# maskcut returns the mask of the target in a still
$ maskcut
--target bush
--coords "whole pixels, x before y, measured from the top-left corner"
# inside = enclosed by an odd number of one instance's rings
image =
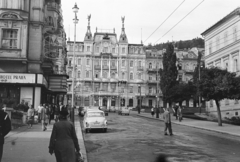
[[[12,111],[11,115],[12,113],[11,118],[14,119],[22,119],[23,115],[23,112],[17,111]]]
[[[29,107],[28,106],[27,104],[21,104],[23,103],[16,105],[14,108],[14,110],[22,111],[27,112]]]

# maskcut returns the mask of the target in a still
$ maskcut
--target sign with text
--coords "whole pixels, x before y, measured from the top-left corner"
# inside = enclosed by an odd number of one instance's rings
[[[31,74],[15,73],[0,73],[0,83],[35,83],[35,74]]]

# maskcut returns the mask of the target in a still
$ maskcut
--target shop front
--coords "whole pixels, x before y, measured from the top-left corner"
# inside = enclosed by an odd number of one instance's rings
[[[33,105],[34,109],[35,108],[40,105],[41,99],[41,95],[42,91],[46,90],[48,86],[48,84],[46,80],[43,76],[42,74],[38,74],[20,73],[0,73],[0,106],[2,107],[4,103],[5,105],[6,103],[7,107],[16,108],[20,103],[28,106]]]

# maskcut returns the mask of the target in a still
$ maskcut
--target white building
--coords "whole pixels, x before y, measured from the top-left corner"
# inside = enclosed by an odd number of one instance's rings
[[[239,7],[233,11],[220,20],[201,34],[205,39],[205,64],[207,68],[213,66],[222,68],[226,69],[230,72],[236,72],[238,76],[240,73],[239,68],[240,70],[240,52],[239,54],[240,46],[240,31],[239,33],[240,27],[240,9]],[[240,112],[240,105],[238,100],[231,100],[225,99],[220,102],[222,115],[223,117],[230,116],[237,116]],[[212,114],[217,115],[217,110],[216,105],[214,101],[209,101],[206,106],[208,111]]]

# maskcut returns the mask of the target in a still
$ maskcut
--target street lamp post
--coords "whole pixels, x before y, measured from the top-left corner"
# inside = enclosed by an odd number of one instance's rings
[[[138,85],[138,88],[140,92],[140,104],[139,102],[140,106],[139,104],[140,107],[138,109],[138,114],[140,114],[141,109],[142,105],[141,92],[141,85]]]
[[[72,106],[71,119],[74,124],[74,90],[75,74],[75,51],[76,35],[76,25],[78,22],[77,15],[79,8],[78,9],[76,2],[73,8],[72,8],[75,15],[74,20],[73,18],[74,24],[74,39],[73,54],[73,63],[72,78]]]

